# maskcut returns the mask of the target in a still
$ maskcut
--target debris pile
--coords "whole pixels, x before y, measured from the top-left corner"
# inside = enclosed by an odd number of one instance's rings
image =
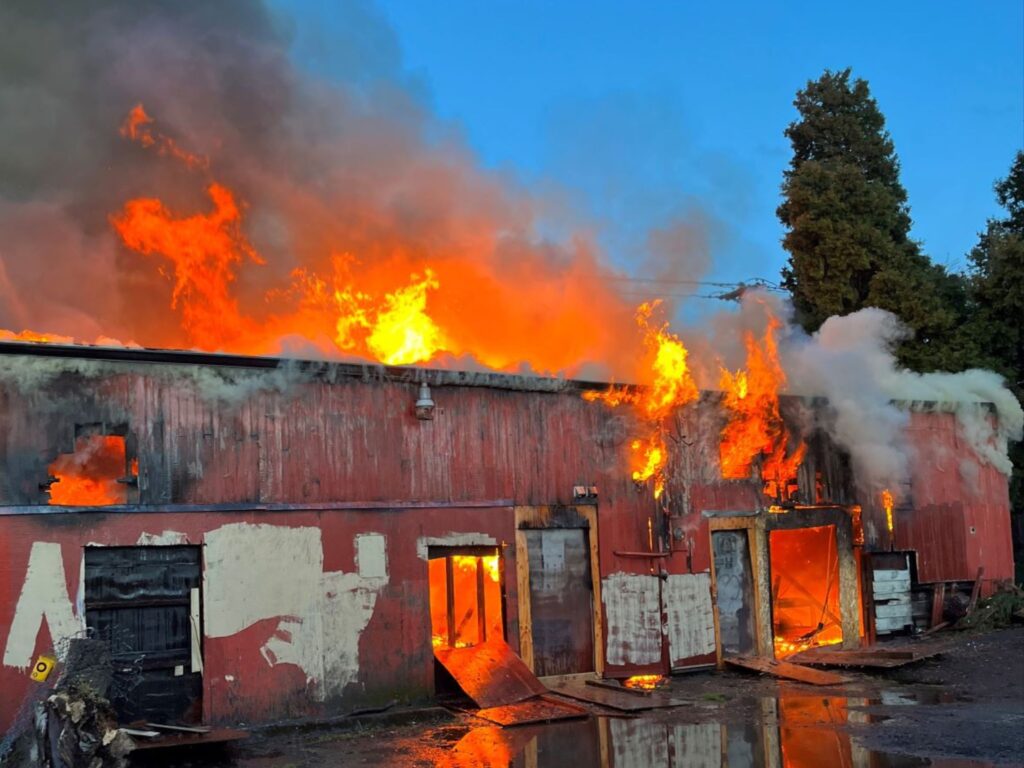
[[[69,642],[64,668],[58,681],[49,695],[44,692],[32,704],[33,714],[20,733],[10,740],[9,751],[0,757],[0,765],[16,767],[39,766],[43,768],[122,768],[127,765],[127,756],[135,746],[131,738],[119,728],[116,715],[106,696],[113,678],[113,674],[109,650],[103,642],[91,639],[74,639]]]
[[[70,686],[65,690],[53,694],[45,701],[40,719],[41,756],[40,765],[55,768],[121,768],[127,765],[127,756],[134,746],[132,740],[118,728],[116,716],[108,701],[85,684]]]
[[[1007,627],[1015,622],[1024,623],[1024,589],[1008,583],[1002,586],[999,591],[979,603],[975,610],[962,618],[955,626],[959,629],[974,629],[978,628],[991,629]]]

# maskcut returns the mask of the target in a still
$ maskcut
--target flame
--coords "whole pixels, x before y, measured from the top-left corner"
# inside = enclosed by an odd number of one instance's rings
[[[820,647],[840,644],[842,640],[841,634],[837,637],[834,629],[830,631],[831,637],[819,637],[809,640],[800,642],[788,640],[780,636],[775,636],[773,644],[776,659],[783,659],[814,647]]]
[[[881,494],[881,500],[885,513],[887,530],[891,536],[894,531],[894,517],[893,513],[894,505],[894,498],[889,489],[884,489]]]
[[[769,571],[771,575],[771,614],[776,658],[784,658],[812,647],[837,644],[843,641],[839,599],[839,563],[834,525],[772,531],[769,538]]]
[[[0,341],[34,342],[39,343],[68,344],[74,343],[74,339],[71,337],[54,334],[25,330],[18,332],[4,329],[0,329]]]
[[[723,406],[731,414],[721,433],[720,458],[722,477],[729,479],[749,478],[754,460],[761,457],[761,473],[765,493],[773,498],[788,499],[791,481],[795,479],[807,446],[802,440],[794,451],[789,452],[790,434],[780,414],[778,393],[787,381],[779,359],[775,334],[783,324],[770,314],[763,338],[759,343],[753,332],[746,332],[744,338],[747,353],[746,369],[734,372],[722,368],[719,381],[723,392]]]
[[[645,353],[639,377],[646,385],[642,389],[611,386],[604,392],[585,392],[583,398],[590,402],[601,402],[610,407],[631,404],[644,426],[646,434],[630,442],[633,459],[632,479],[641,484],[653,478],[653,496],[659,500],[665,489],[665,469],[668,459],[668,452],[663,433],[663,421],[677,409],[695,400],[700,396],[687,363],[688,351],[678,336],[668,330],[668,323],[652,324],[652,317],[660,305],[660,301],[642,304],[636,309],[635,319],[642,333]]]
[[[503,637],[502,608],[499,555],[490,556],[460,555],[432,558],[428,565],[431,624],[431,641],[434,648],[449,647],[449,637],[454,638],[451,647],[458,648],[468,647],[490,639]],[[448,563],[451,562],[453,595],[448,594]],[[482,604],[483,608],[482,630],[479,612]],[[449,603],[453,612],[449,616]]]
[[[233,266],[247,258],[259,264],[263,261],[240,232],[241,213],[232,191],[214,181],[205,189],[214,207],[209,213],[176,218],[160,200],[151,198],[136,199],[126,203],[121,213],[111,217],[111,223],[127,247],[146,255],[159,254],[173,264],[175,281],[171,301],[172,307],[182,306],[184,328],[198,348],[213,350],[228,348],[251,337],[256,329],[240,315],[237,302],[227,289],[234,278]]]
[[[108,219],[126,249],[149,259],[172,284],[168,306],[176,315],[174,322],[145,323],[142,345],[265,355],[311,346],[326,357],[355,356],[389,364],[436,363],[468,357],[493,370],[519,370],[528,365],[535,373],[568,374],[586,362],[612,360],[626,348],[618,331],[630,309],[607,280],[609,276],[583,240],[553,249],[530,239],[529,220],[507,219],[503,197],[481,201],[481,208],[448,218],[427,210],[420,219],[403,215],[401,188],[392,201],[366,200],[354,194],[336,228],[331,221],[309,231],[289,230],[292,239],[271,253],[261,253],[246,236],[248,209],[244,196],[216,176],[214,163],[157,129],[157,122],[140,102],[130,110],[119,129],[124,139],[197,175],[195,194],[205,193],[206,202],[186,203],[187,175],[173,202],[157,193],[128,200]],[[54,333],[0,331],[0,340],[76,343],[68,328],[53,328]],[[311,190],[296,190],[295,206],[301,206],[303,194],[315,201]],[[277,225],[272,209],[259,220]],[[283,212],[285,228],[294,223],[288,208]],[[297,265],[285,271],[279,266],[294,259]],[[508,226],[523,234],[510,237]],[[134,325],[124,337],[138,335]]]
[[[411,284],[384,295],[382,303],[376,304],[370,296],[347,287],[335,290],[334,294],[340,314],[336,324],[336,342],[341,349],[355,349],[358,343],[356,338],[360,329],[365,330],[365,344],[376,359],[390,365],[410,364],[428,360],[447,346],[439,327],[426,312],[427,290],[437,290],[440,286],[433,270],[427,268],[422,278],[415,274],[410,276]]]
[[[642,690],[654,690],[661,684],[664,679],[662,675],[651,674],[649,675],[638,675],[627,678],[622,683],[623,687]]]
[[[170,156],[180,161],[190,169],[206,169],[210,163],[207,158],[187,152],[178,145],[173,139],[155,131],[153,126],[154,120],[146,112],[143,106],[140,102],[134,106],[127,116],[120,129],[121,135],[145,148],[155,148],[160,155]]]
[[[50,504],[73,506],[106,506],[127,503],[127,493],[125,485],[119,482],[128,470],[133,477],[138,475],[138,461],[127,462],[125,440],[123,436],[107,435],[89,435],[77,437],[74,452],[70,454],[61,454],[48,468],[49,473],[55,480],[49,486]]]

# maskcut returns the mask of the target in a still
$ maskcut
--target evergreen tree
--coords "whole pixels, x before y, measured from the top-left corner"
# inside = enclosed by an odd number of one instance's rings
[[[968,329],[977,346],[974,364],[992,369],[1004,375],[1017,398],[1024,404],[1024,249],[1024,151],[1019,151],[1007,177],[995,183],[996,198],[1008,215],[1001,219],[991,219],[969,256],[971,268],[970,280],[971,320]],[[1015,471],[1011,483],[1011,502],[1017,515],[1024,514],[1024,445],[1018,443],[1010,448]]]
[[[828,71],[799,91],[794,103],[801,117],[785,131],[792,144],[793,156],[782,187],[784,200],[777,212],[787,231],[782,244],[791,254],[783,273],[783,285],[790,291],[798,318],[807,331],[815,331],[828,316],[846,314],[867,306],[876,306],[896,313],[915,334],[897,350],[903,363],[917,370],[961,367],[965,349],[956,332],[967,306],[963,279],[930,262],[909,235],[911,223],[906,192],[899,181],[899,162],[883,116],[863,79],[852,80],[849,68],[839,72]]]

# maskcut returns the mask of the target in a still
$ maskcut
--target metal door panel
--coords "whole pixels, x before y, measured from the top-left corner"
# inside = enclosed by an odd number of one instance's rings
[[[719,626],[719,635],[723,653],[744,655],[756,652],[753,581],[746,530],[724,530],[711,533],[715,568],[716,604]]]
[[[528,549],[531,615],[533,634],[534,671],[539,676],[586,672],[594,670],[593,597],[587,529],[530,529],[525,531]]]

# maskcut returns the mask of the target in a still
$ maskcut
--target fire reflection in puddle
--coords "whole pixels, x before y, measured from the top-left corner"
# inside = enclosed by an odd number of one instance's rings
[[[544,768],[571,764],[577,768],[600,766],[604,768],[738,768],[832,766],[855,768],[964,765],[960,762],[892,755],[862,748],[843,726],[873,722],[876,716],[864,711],[878,700],[787,693],[761,702],[761,717],[752,722],[673,723],[649,718],[634,719],[597,717],[587,720],[505,729],[493,727],[475,728],[463,737],[440,765],[462,768],[466,766]]]

